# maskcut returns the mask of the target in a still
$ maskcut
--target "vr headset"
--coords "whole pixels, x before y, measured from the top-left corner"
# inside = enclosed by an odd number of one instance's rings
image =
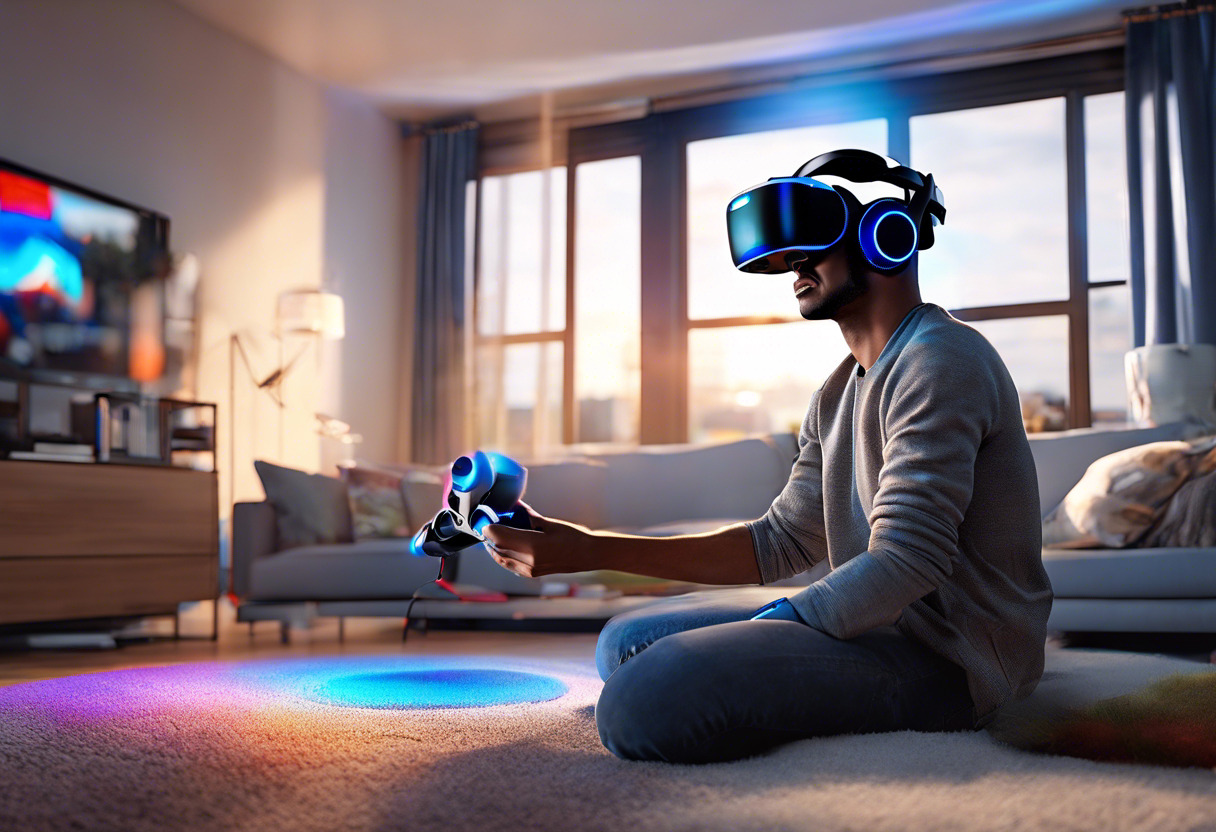
[[[855,148],[822,153],[802,165],[792,177],[775,177],[732,198],[727,207],[727,229],[732,258],[737,269],[747,273],[778,274],[792,270],[790,264],[809,259],[812,264],[819,263],[837,244],[846,244],[876,272],[883,274],[898,274],[916,251],[930,248],[934,241],[933,226],[946,220],[943,196],[930,175],[924,175],[881,155]],[[855,182],[886,182],[905,189],[905,199],[883,198],[863,204],[845,187],[831,186],[812,177],[829,175]]]

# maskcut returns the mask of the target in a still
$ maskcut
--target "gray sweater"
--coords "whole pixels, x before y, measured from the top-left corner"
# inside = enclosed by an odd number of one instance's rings
[[[1047,621],[1053,596],[1041,558],[1041,521],[1036,471],[1022,421],[1018,393],[1004,363],[986,338],[933,303],[923,303],[909,312],[868,372],[849,355],[814,394],[799,434],[800,451],[786,486],[762,518],[748,523],[763,583],[794,576],[827,557],[832,571],[789,599],[811,625],[839,639],[850,639],[877,626],[894,623],[900,631],[965,669],[978,725],[989,723],[1003,703],[1030,694],[1042,675]]]

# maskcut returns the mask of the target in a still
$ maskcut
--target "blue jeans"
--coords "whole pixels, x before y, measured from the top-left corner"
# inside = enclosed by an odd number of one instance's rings
[[[762,605],[787,593],[776,588],[757,587],[689,593],[617,616],[607,623],[597,643],[597,667],[605,683],[594,713],[604,746],[621,758],[688,763],[724,761],[750,756],[789,741],[823,735],[904,730],[929,731],[973,730],[972,703],[963,669],[902,634],[893,626],[879,627],[850,640],[841,640],[802,624],[777,620],[747,620]]]

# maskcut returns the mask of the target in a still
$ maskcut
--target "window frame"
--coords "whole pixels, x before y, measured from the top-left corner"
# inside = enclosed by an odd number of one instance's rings
[[[506,343],[563,340],[563,444],[577,443],[577,405],[574,399],[574,280],[577,164],[624,156],[641,156],[641,374],[639,444],[686,443],[689,435],[688,332],[694,328],[801,322],[798,316],[747,316],[689,320],[687,305],[687,143],[712,138],[881,117],[888,121],[888,154],[906,160],[910,150],[910,119],[916,116],[1055,97],[1064,98],[1069,297],[1065,300],[951,309],[952,314],[964,322],[1063,314],[1068,318],[1069,378],[1067,428],[1091,426],[1088,290],[1123,284],[1127,281],[1088,282],[1084,105],[1085,96],[1124,90],[1124,50],[1122,45],[1066,55],[950,72],[901,76],[898,68],[846,76],[830,75],[788,83],[785,89],[750,98],[659,112],[635,120],[571,129],[566,137],[566,319],[563,331],[498,337]],[[479,178],[513,171],[479,172]],[[807,113],[807,100],[815,100],[815,111]]]

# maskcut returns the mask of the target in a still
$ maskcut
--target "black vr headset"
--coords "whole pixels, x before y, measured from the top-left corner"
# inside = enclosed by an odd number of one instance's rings
[[[924,175],[881,155],[855,148],[822,153],[801,166],[792,177],[775,177],[734,197],[727,206],[727,229],[732,258],[737,270],[750,273],[775,274],[791,271],[791,264],[808,259],[813,266],[838,244],[845,243],[878,274],[898,274],[916,251],[930,248],[934,241],[933,226],[945,220],[943,196],[930,175]],[[863,204],[846,188],[825,184],[812,177],[829,175],[855,182],[886,182],[905,189],[905,199],[883,198]]]

